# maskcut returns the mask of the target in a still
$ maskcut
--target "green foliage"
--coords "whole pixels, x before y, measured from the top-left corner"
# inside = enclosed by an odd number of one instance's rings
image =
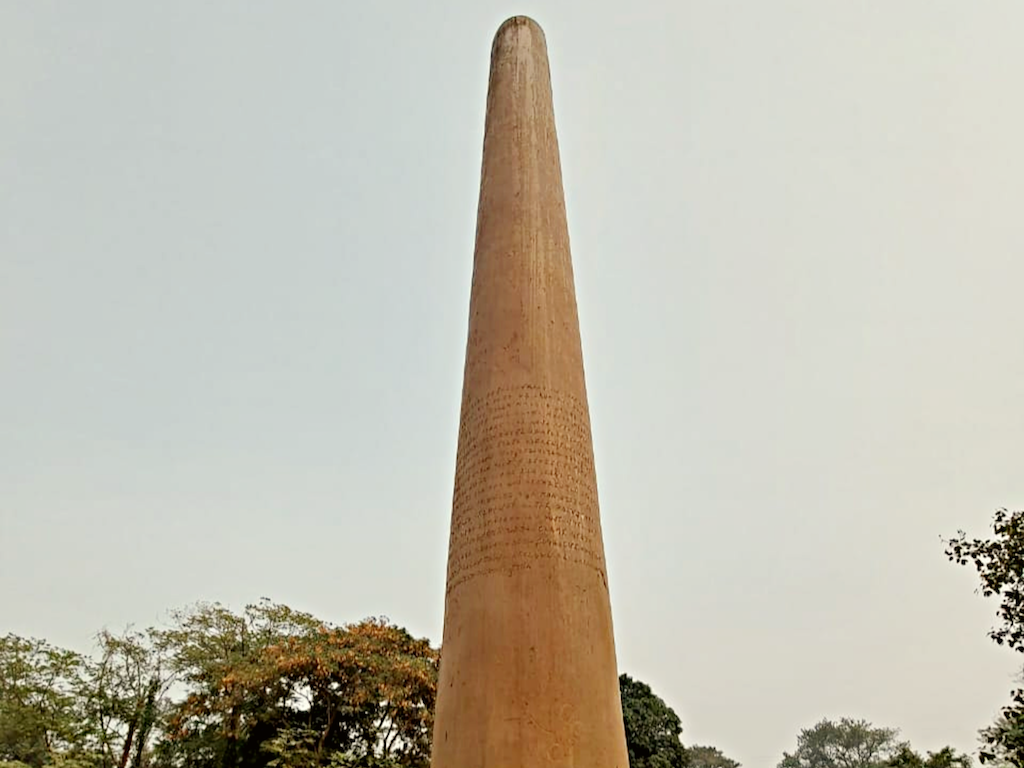
[[[990,636],[999,646],[1004,644],[1016,651],[1024,651],[1024,511],[1009,513],[1003,508],[995,513],[992,539],[967,539],[965,532],[959,531],[957,536],[947,542],[946,555],[952,561],[960,565],[973,564],[980,578],[984,597],[997,596],[1000,600],[998,615],[1002,623],[990,631]]]
[[[972,762],[969,756],[962,754],[957,754],[952,748],[947,746],[937,752],[929,752],[927,757],[923,757],[918,753],[914,751],[907,745],[903,745],[896,754],[885,763],[886,768],[970,768]]]
[[[307,614],[264,600],[237,614],[217,604],[203,604],[175,613],[169,629],[99,633],[96,657],[92,659],[33,640],[10,635],[0,641],[0,768],[243,768],[328,766],[350,768],[428,768],[438,655],[429,643],[380,618],[342,627],[329,626]]]
[[[1019,766],[1024,764],[1024,690],[1018,689],[1011,693],[1011,704],[1003,708],[993,724],[979,732],[984,747],[979,751],[980,762],[998,766],[1009,765]]]
[[[89,722],[83,709],[79,689],[86,663],[84,657],[76,653],[54,647],[41,640],[23,638],[9,634],[0,640],[0,761],[19,762],[35,767],[50,763],[52,752],[81,750],[89,741]]]
[[[717,748],[709,746],[692,746],[687,749],[690,768],[740,768],[740,763],[726,756]]]
[[[243,682],[261,674],[268,649],[288,637],[315,629],[321,624],[311,616],[264,600],[247,607],[239,615],[218,604],[202,604],[172,614],[174,626],[158,633],[158,644],[185,693],[184,699],[175,703],[167,713],[167,732],[157,749],[161,762],[168,766],[188,766],[192,768],[232,768],[243,765],[263,766],[269,758],[261,749],[262,742],[273,737],[280,718],[285,691],[282,681],[269,681],[259,690]]]
[[[0,768],[391,768],[429,768],[439,653],[429,644],[383,618],[332,627],[306,613],[264,600],[236,613],[218,604],[201,604],[173,614],[169,628],[99,633],[93,658],[13,635],[0,639]],[[898,732],[845,718],[836,723],[826,720],[800,733],[796,752],[784,756],[779,768],[970,768],[970,759],[947,748],[923,757],[895,739]],[[711,746],[683,747],[681,719],[648,685],[623,674],[619,681],[630,768],[740,768],[739,764]],[[1016,723],[1002,720],[993,727],[1009,733]]]
[[[824,719],[811,728],[803,729],[798,736],[796,749],[792,754],[785,753],[777,768],[879,768],[888,765],[888,761],[897,755],[905,745],[897,741],[898,731],[894,729],[873,727],[868,721],[843,718],[836,722]]]
[[[93,724],[104,766],[139,768],[143,765],[152,740],[159,728],[162,710],[168,706],[167,693],[174,680],[160,644],[159,634],[153,629],[141,632],[128,629],[119,636],[104,630],[97,635],[99,659],[91,663],[86,688],[86,708]]]
[[[946,554],[950,561],[962,566],[973,565],[981,581],[981,592],[986,597],[995,597],[999,600],[998,617],[1001,623],[990,631],[990,637],[999,645],[1006,645],[1016,652],[1024,652],[1024,510],[1011,513],[1004,509],[996,510],[993,522],[993,537],[989,539],[968,539],[964,531],[959,531],[956,537],[946,542]],[[1011,692],[1011,703],[1002,709],[1000,716],[992,726],[980,732],[984,748],[978,753],[981,763],[1005,761],[1015,765],[1024,765],[1024,690],[1018,689]]]
[[[682,728],[679,716],[644,683],[622,674],[619,679],[624,723],[630,768],[687,768],[689,757],[680,740]]]

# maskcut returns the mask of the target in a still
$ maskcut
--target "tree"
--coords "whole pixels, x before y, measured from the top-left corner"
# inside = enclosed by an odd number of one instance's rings
[[[690,757],[680,740],[682,728],[679,716],[644,683],[622,674],[619,679],[627,748],[630,768],[686,768]]]
[[[1024,652],[1024,510],[1009,512],[1005,509],[998,509],[994,515],[992,539],[968,539],[964,531],[958,531],[957,536],[946,542],[945,553],[950,561],[962,566],[973,565],[981,581],[981,591],[984,597],[996,597],[999,601],[998,616],[1000,623],[989,632],[991,639],[999,645],[1006,645],[1013,651]],[[1015,765],[1024,765],[1024,690],[1018,689],[1011,692],[1011,703],[1004,707],[995,723],[980,733],[984,747],[978,752],[981,763],[1005,761]]]
[[[335,628],[285,606],[263,601],[237,615],[218,605],[203,605],[177,616],[177,627],[163,634],[165,646],[187,689],[187,696],[170,712],[166,737],[156,750],[166,766],[237,768],[329,766],[427,768],[439,656],[426,640],[418,640],[383,618]]]
[[[9,634],[0,639],[0,761],[20,762],[35,767],[51,762],[54,754],[64,752],[71,754],[88,751],[90,732],[88,720],[81,704],[79,689],[86,659],[79,654],[52,646],[44,641]]]
[[[690,768],[740,768],[740,763],[726,756],[717,748],[709,746],[692,746],[687,749],[689,760]]]
[[[166,766],[188,766],[192,768],[231,768],[266,765],[272,756],[263,753],[262,742],[276,735],[282,719],[287,697],[280,680],[272,684],[259,671],[265,663],[264,655],[268,648],[321,625],[313,616],[264,600],[245,607],[240,616],[219,604],[201,604],[172,614],[173,627],[157,633],[157,644],[186,693],[185,698],[174,705],[168,713],[166,734],[156,748],[160,759]],[[266,683],[263,687],[245,686],[242,681],[256,676]]]
[[[836,722],[824,719],[812,727],[801,731],[797,739],[797,747],[793,754],[785,753],[777,768],[880,768],[899,752],[904,744],[897,741],[898,731],[894,729],[873,727],[868,721],[843,718]]]
[[[979,753],[980,761],[995,768],[1008,768],[1022,765],[1019,761],[1021,746],[1024,742],[1024,717],[1018,716],[1019,707],[1005,707],[999,714],[992,725],[979,731],[979,737],[983,746]],[[1020,692],[1014,691],[1015,701]]]
[[[283,644],[269,650],[270,674],[285,681],[292,694],[307,702],[296,713],[302,715],[286,736],[289,741],[306,743],[316,766],[327,759],[361,765],[374,763],[426,767],[429,763],[437,673],[438,655],[425,640],[417,640],[385,619],[371,619],[341,628],[322,628],[313,635],[290,638]]]
[[[885,763],[886,768],[971,768],[971,758],[964,754],[958,754],[949,746],[945,747],[937,752],[929,752],[927,757],[923,757],[907,745],[903,745],[894,756]]]
[[[87,714],[93,724],[104,765],[113,768],[142,768],[153,737],[160,730],[162,715],[169,705],[167,694],[174,679],[163,651],[158,644],[156,631],[152,629],[142,632],[129,628],[119,635],[103,630],[97,636],[99,659],[88,664],[88,678],[84,685]]]
[[[263,600],[236,613],[217,604],[203,604],[172,614],[174,624],[167,629],[100,633],[94,659],[12,634],[0,639],[0,768],[271,768],[428,768],[437,679],[438,651],[385,619],[371,619],[337,628],[282,605]]]

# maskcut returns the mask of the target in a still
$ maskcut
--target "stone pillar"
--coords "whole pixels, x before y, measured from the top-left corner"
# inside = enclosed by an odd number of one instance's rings
[[[541,766],[628,768],[580,338],[545,39],[541,27],[526,17],[514,17],[498,29],[492,51],[449,552],[443,641],[433,746],[433,768],[537,768]]]

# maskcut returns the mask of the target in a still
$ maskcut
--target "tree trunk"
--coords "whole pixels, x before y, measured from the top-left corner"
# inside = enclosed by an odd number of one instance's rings
[[[119,763],[118,768],[123,768],[127,765],[136,728],[139,717],[137,712],[129,724],[128,732],[125,738],[121,757]]]
[[[143,709],[135,746],[135,754],[132,764],[132,768],[142,768],[144,756],[145,745],[156,718],[156,698],[159,688],[159,680],[153,679],[149,684],[146,701]]]
[[[228,731],[222,759],[222,768],[235,768],[237,761],[237,734],[240,717],[237,707],[232,707],[229,717]]]
[[[315,758],[318,766],[322,764],[322,753],[333,724],[335,719],[335,708],[329,704],[327,713],[328,717],[326,725],[318,741]]]

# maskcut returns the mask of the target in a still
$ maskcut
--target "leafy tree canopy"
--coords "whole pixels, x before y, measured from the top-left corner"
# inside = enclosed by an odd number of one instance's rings
[[[797,739],[797,748],[792,754],[785,753],[777,768],[881,768],[905,746],[897,740],[898,731],[894,729],[873,727],[868,721],[843,718],[838,721],[824,719],[812,727],[801,731]]]
[[[401,766],[421,768],[428,766],[439,654],[424,640],[418,640],[383,618],[340,627],[328,626],[302,613],[265,601],[236,616],[220,606],[202,606],[178,617],[178,628],[165,636],[171,657],[188,688],[187,698],[169,712],[167,737],[159,750],[167,765],[193,768],[231,766]]]
[[[691,746],[687,750],[689,756],[690,768],[740,768],[740,763],[726,756],[717,748],[709,746]]]
[[[962,754],[958,754],[950,747],[945,747],[937,752],[930,752],[924,757],[911,749],[908,745],[903,745],[896,754],[885,763],[886,768],[970,768],[972,762],[969,756]]]
[[[688,755],[680,740],[682,728],[678,715],[644,683],[622,674],[619,679],[624,723],[630,768],[686,768],[689,761]]]
[[[89,730],[87,717],[84,710],[81,683],[87,660],[79,654],[52,646],[44,641],[9,634],[0,639],[0,765],[3,761],[35,767],[51,762],[52,753],[74,751],[86,738]]]
[[[999,622],[990,632],[990,636],[998,645],[1005,645],[1017,652],[1024,652],[1024,510],[1009,512],[1004,508],[995,513],[992,527],[993,537],[969,539],[964,531],[959,531],[956,537],[946,542],[946,554],[950,561],[963,566],[973,566],[981,581],[981,592],[986,597],[994,597],[1000,602],[997,614]],[[1006,762],[1015,765],[1024,765],[1024,690],[1019,689],[1011,692],[1011,703],[1005,706],[994,724],[980,733],[984,747],[979,753],[981,763]]]
[[[217,604],[203,604],[173,614],[170,628],[99,634],[97,653],[91,658],[12,634],[0,640],[0,768],[238,768],[340,766],[347,768],[428,768],[438,651],[385,619],[370,619],[343,627],[331,626],[304,613],[264,600],[237,613]]]

